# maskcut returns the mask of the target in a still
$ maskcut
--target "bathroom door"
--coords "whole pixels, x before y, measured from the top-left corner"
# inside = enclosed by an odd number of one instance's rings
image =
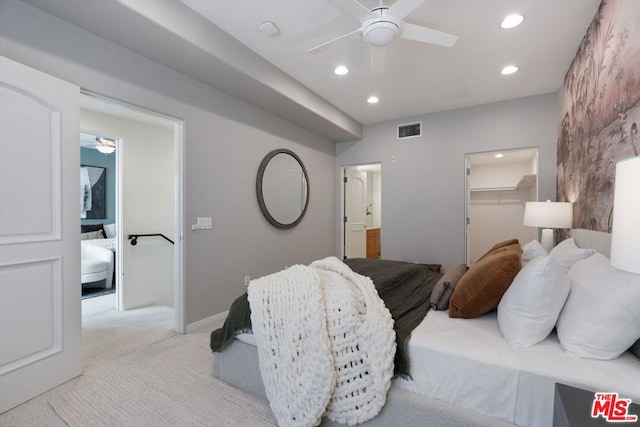
[[[345,168],[345,213],[346,219],[344,223],[345,227],[345,254],[346,258],[366,258],[366,205],[367,173],[354,168]]]

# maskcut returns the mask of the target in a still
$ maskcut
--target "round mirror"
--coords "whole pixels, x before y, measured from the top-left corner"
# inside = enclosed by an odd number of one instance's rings
[[[309,196],[308,176],[305,168],[299,157],[291,151],[286,149],[278,149],[267,154],[260,164],[256,182],[256,189],[258,201],[262,212],[267,220],[276,227],[285,229],[293,227],[298,224],[304,215],[308,206]]]

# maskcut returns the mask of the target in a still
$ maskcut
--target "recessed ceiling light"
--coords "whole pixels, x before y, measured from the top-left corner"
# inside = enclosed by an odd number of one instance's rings
[[[334,70],[334,72],[335,74],[340,76],[345,75],[349,73],[349,69],[346,66],[342,65],[338,65]]]
[[[500,25],[502,29],[510,29],[515,27],[521,24],[524,20],[524,16],[519,14],[511,14],[506,17],[503,20]]]
[[[509,75],[514,73],[518,71],[519,69],[519,67],[514,65],[507,65],[501,70],[501,74],[505,75]]]
[[[500,158],[504,157],[504,154],[500,153],[497,153],[493,156],[496,158]]]
[[[370,96],[367,100],[367,102],[371,104],[375,104],[379,102],[379,98],[376,96]]]

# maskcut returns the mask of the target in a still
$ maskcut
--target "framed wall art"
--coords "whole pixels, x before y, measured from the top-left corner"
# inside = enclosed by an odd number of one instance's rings
[[[82,165],[80,169],[80,197],[81,219],[106,219],[106,169],[102,167],[90,166]]]

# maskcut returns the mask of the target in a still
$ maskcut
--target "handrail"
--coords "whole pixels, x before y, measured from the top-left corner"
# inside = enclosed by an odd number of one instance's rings
[[[137,239],[140,237],[145,237],[158,236],[163,238],[172,244],[174,244],[174,241],[170,239],[166,236],[165,235],[160,233],[155,233],[157,234],[129,234],[127,238],[132,241],[130,242],[133,246],[137,245]]]

